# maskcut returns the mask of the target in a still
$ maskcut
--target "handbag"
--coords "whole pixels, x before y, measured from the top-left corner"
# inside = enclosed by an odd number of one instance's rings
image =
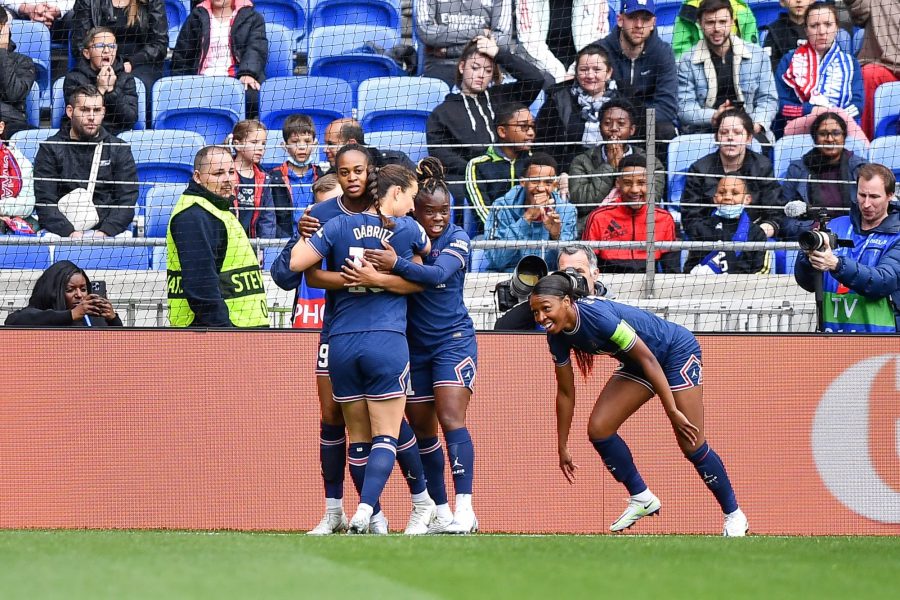
[[[97,144],[93,157],[87,189],[81,188],[74,189],[58,200],[58,209],[71,224],[75,231],[88,231],[97,226],[100,220],[96,207],[93,202],[93,198],[102,152],[103,142]]]

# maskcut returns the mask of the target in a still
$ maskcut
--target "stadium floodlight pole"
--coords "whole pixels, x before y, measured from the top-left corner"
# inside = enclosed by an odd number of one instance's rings
[[[646,117],[647,197],[647,225],[646,229],[647,237],[647,248],[646,267],[643,294],[644,298],[649,299],[654,297],[655,281],[655,210],[656,206],[655,197],[655,175],[657,162],[656,153],[655,130],[655,109],[651,107],[646,110]]]

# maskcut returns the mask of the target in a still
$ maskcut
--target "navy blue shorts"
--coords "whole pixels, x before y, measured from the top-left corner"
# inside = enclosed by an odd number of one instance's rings
[[[465,387],[472,391],[477,371],[477,344],[474,335],[451,339],[437,346],[430,348],[415,347],[410,349],[410,358],[412,393],[408,399],[409,403],[434,401],[433,389],[437,387]]]
[[[339,402],[351,402],[361,400],[383,400],[406,395],[410,386],[409,369],[409,352],[405,336],[401,333],[382,331],[330,335],[328,347],[328,370],[332,384],[334,401]]]
[[[672,391],[675,392],[702,385],[702,358],[701,349],[695,337],[689,332],[684,332],[674,340],[666,357],[657,357]],[[627,378],[642,384],[655,394],[655,391],[641,368],[635,363],[621,363],[613,375]]]

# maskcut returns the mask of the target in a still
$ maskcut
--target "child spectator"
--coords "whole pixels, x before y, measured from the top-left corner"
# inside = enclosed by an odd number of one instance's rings
[[[83,41],[81,54],[73,71],[68,72],[64,81],[64,95],[67,100],[75,89],[87,85],[95,85],[103,96],[105,109],[104,128],[113,135],[132,129],[138,118],[138,97],[134,77],[124,69],[123,62],[117,55],[117,40],[111,29],[104,27],[97,27],[90,30]]]
[[[494,202],[485,226],[488,240],[524,241],[537,240],[570,241],[575,239],[577,215],[574,207],[558,194],[558,165],[552,157],[544,153],[534,153],[523,170],[523,176],[519,185],[513,188],[505,195]],[[503,272],[513,269],[524,255],[537,253],[535,248],[498,248],[487,250],[485,254],[491,271]],[[551,250],[544,258],[548,264],[556,264],[556,250]]]
[[[314,190],[310,187],[322,177],[322,171],[316,163],[318,158],[318,143],[314,124],[307,115],[291,115],[285,119],[282,129],[284,144],[289,158],[282,164],[269,172],[272,200],[275,208],[276,238],[290,238],[295,233],[298,221],[302,215],[305,208],[314,203]]]
[[[312,191],[315,203],[320,203],[325,201],[342,195],[342,190],[339,186],[337,175],[333,173],[322,175],[312,186]]]
[[[804,17],[807,9],[813,0],[780,0],[780,4],[788,11],[780,14],[777,19],[768,26],[768,32],[763,47],[770,56],[773,74],[777,68],[783,56],[797,48],[800,42],[806,40],[806,31]]]
[[[34,234],[34,227],[24,219],[31,217],[35,202],[34,193],[33,167],[29,160],[15,147],[3,141],[5,130],[5,123],[0,115],[0,233],[23,234]]]
[[[231,135],[231,143],[234,149],[234,163],[237,176],[235,200],[235,207],[238,218],[249,238],[276,238],[276,219],[269,178],[259,165],[265,153],[267,129],[257,120],[243,120],[236,124]]]
[[[168,52],[169,45],[168,24],[164,0],[75,0],[73,11],[71,43],[73,56],[80,56],[80,46],[90,30],[97,27],[108,27],[118,41],[118,55],[126,72],[142,81],[149,97],[152,86],[163,75],[163,64]]]
[[[248,117],[254,117],[258,111],[258,92],[263,81],[269,52],[263,16],[255,10],[250,0],[204,0],[195,6],[179,33],[173,53],[172,75],[232,76],[240,80],[246,92],[247,112]]]
[[[497,198],[502,196],[515,186],[521,175],[523,160],[532,155],[530,150],[535,136],[534,118],[528,108],[518,103],[511,103],[498,107],[496,115],[496,131],[500,144],[491,145],[484,154],[469,161],[466,170],[466,187],[469,204],[475,211],[478,217],[477,225],[478,233],[483,233],[483,224],[487,219],[489,208]]]
[[[752,198],[743,179],[735,176],[727,176],[720,179],[714,199],[716,210],[709,216],[703,219],[697,226],[699,232],[696,241],[764,242],[768,239],[763,231],[747,214],[743,207],[752,203]],[[769,252],[764,251],[721,250],[723,251],[690,251],[683,271],[693,275],[714,274],[768,274],[770,270]]]
[[[646,157],[633,154],[622,159],[618,166],[621,173],[616,180],[616,188],[612,203],[598,208],[590,214],[582,238],[586,241],[647,241],[647,218],[648,214]],[[642,273],[646,267],[647,251],[642,249],[614,248],[597,249],[600,271],[612,273]],[[655,242],[676,241],[674,218],[666,210],[655,208]],[[680,253],[666,250],[655,250],[657,270],[666,273],[679,273]]]

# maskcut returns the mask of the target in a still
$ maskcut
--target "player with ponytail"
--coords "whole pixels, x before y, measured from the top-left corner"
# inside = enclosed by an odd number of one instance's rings
[[[643,310],[587,294],[578,277],[566,272],[555,272],[541,279],[534,287],[530,301],[535,321],[546,329],[550,350],[556,365],[557,393],[556,399],[559,465],[569,483],[574,483],[576,466],[567,446],[575,405],[575,378],[570,359],[573,350],[580,370],[585,377],[592,371],[594,355],[606,354],[622,362],[601,391],[589,419],[588,434],[592,444],[615,479],[626,486],[631,497],[625,511],[610,527],[611,531],[624,531],[642,517],[658,513],[661,505],[639,474],[627,445],[617,432],[620,426],[654,395],[658,395],[675,432],[679,446],[717,500],[725,516],[723,536],[744,536],[748,529],[747,518],[738,506],[732,486],[722,461],[705,440],[703,422],[701,349],[694,335],[683,327]]]

